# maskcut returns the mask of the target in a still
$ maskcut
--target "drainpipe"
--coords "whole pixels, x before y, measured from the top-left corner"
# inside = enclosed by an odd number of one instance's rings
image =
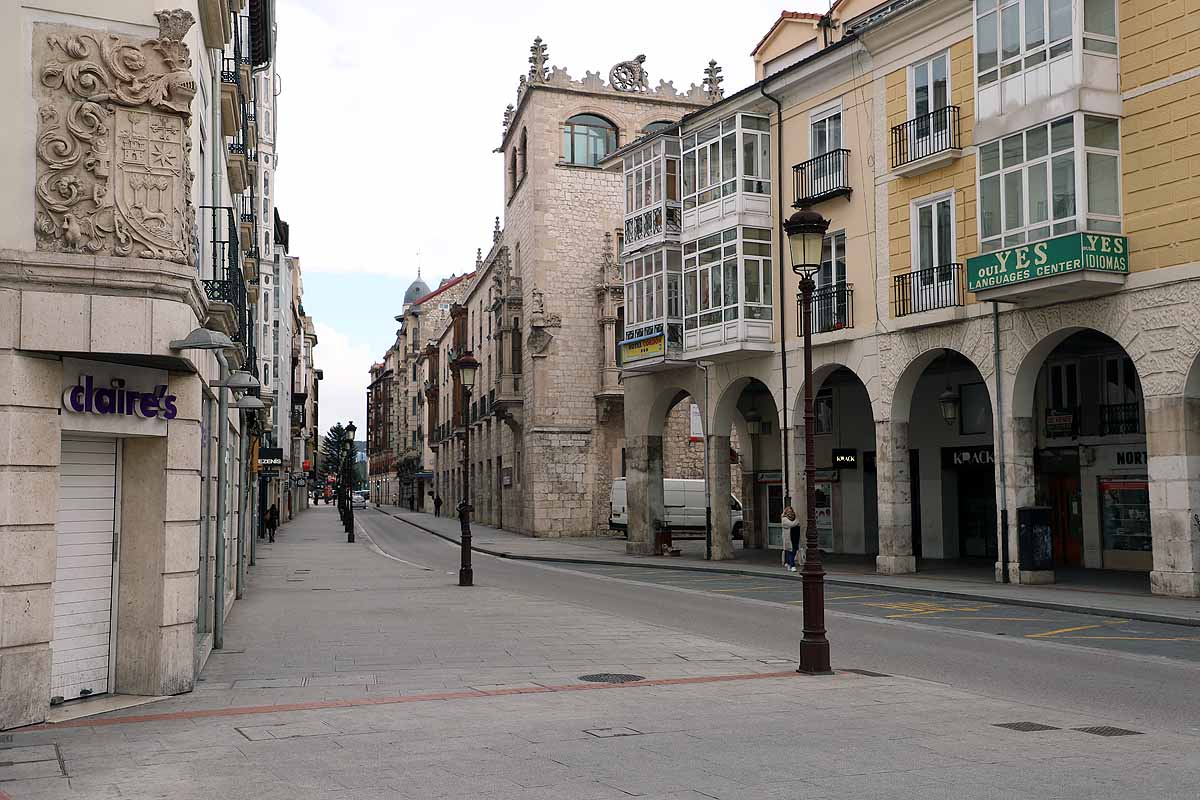
[[[221,205],[220,185],[221,165],[224,149],[224,138],[221,128],[221,75],[223,51],[209,49],[210,56],[213,60],[212,85],[210,96],[212,123],[210,154],[211,162],[211,196],[210,205],[215,207]],[[216,247],[215,241],[217,237],[217,209],[213,208],[208,210],[213,216],[212,228],[213,234],[211,246]],[[212,279],[219,279],[223,277],[215,274],[216,263],[214,257],[214,262]]]
[[[223,642],[225,588],[225,532],[227,477],[226,460],[228,421],[228,388],[219,386],[218,435],[217,507],[216,564],[214,575],[215,589],[214,593],[213,650],[223,649]],[[220,368],[219,381],[223,384],[228,381],[229,374],[228,363],[223,353],[219,350],[214,352]]]
[[[993,353],[994,369],[996,388],[996,406],[999,436],[996,449],[999,466],[998,472],[1000,495],[1000,521],[1001,539],[1002,583],[1010,583],[1009,566],[1010,554],[1008,528],[1008,514],[1006,484],[1006,460],[1005,455],[1003,385],[1001,366],[1001,354],[999,342],[999,320],[998,303],[992,302]]]
[[[780,240],[780,249],[776,252],[775,259],[778,266],[778,278],[777,283],[781,296],[779,322],[780,341],[779,350],[781,368],[783,405],[782,418],[784,423],[781,427],[782,446],[784,507],[791,506],[788,436],[788,381],[786,347],[786,316],[782,294],[785,283],[784,260],[783,256],[787,238],[781,235]],[[766,91],[765,83],[759,87],[762,96],[773,102],[776,108],[778,120],[778,130],[776,136],[777,164],[776,176],[778,208],[777,225],[781,231],[785,216],[783,170],[783,112],[780,100]]]

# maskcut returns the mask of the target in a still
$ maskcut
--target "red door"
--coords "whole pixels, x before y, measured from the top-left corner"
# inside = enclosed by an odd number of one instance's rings
[[[1052,522],[1054,562],[1056,566],[1082,566],[1082,531],[1080,501],[1080,480],[1072,476],[1055,476],[1050,479],[1048,487]]]

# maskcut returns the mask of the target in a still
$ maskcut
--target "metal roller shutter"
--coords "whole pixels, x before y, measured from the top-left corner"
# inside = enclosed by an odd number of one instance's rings
[[[62,440],[61,475],[56,528],[57,552],[54,592],[54,636],[52,644],[51,696],[69,700],[85,695],[105,693],[109,688],[114,579],[117,479],[117,440],[80,439],[64,436]]]

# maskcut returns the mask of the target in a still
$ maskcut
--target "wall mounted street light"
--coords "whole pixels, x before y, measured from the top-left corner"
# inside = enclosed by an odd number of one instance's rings
[[[824,622],[824,577],[815,519],[815,482],[812,347],[812,299],[814,288],[814,276],[820,267],[824,238],[830,222],[816,212],[806,208],[795,212],[782,226],[787,237],[793,272],[801,277],[800,290],[803,318],[802,322],[804,374],[805,493],[806,499],[805,558],[801,572],[804,623],[798,671],[811,674],[830,673],[830,649]]]
[[[470,514],[473,510],[470,501],[471,492],[470,481],[470,433],[468,425],[467,410],[478,370],[478,362],[468,350],[451,365],[456,371],[464,393],[462,406],[463,438],[463,461],[462,474],[463,496],[457,508],[460,518],[461,561],[459,579],[459,586],[473,586],[473,572],[471,556],[471,543]]]
[[[954,426],[958,419],[960,400],[959,396],[949,384],[939,397],[938,401],[941,414],[944,421],[948,426]]]

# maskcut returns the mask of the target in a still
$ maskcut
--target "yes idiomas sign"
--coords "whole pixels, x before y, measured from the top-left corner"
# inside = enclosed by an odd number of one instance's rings
[[[1007,285],[1074,272],[1089,271],[1128,274],[1128,242],[1125,236],[1087,233],[1076,233],[967,259],[967,287],[969,292],[979,292]]]

